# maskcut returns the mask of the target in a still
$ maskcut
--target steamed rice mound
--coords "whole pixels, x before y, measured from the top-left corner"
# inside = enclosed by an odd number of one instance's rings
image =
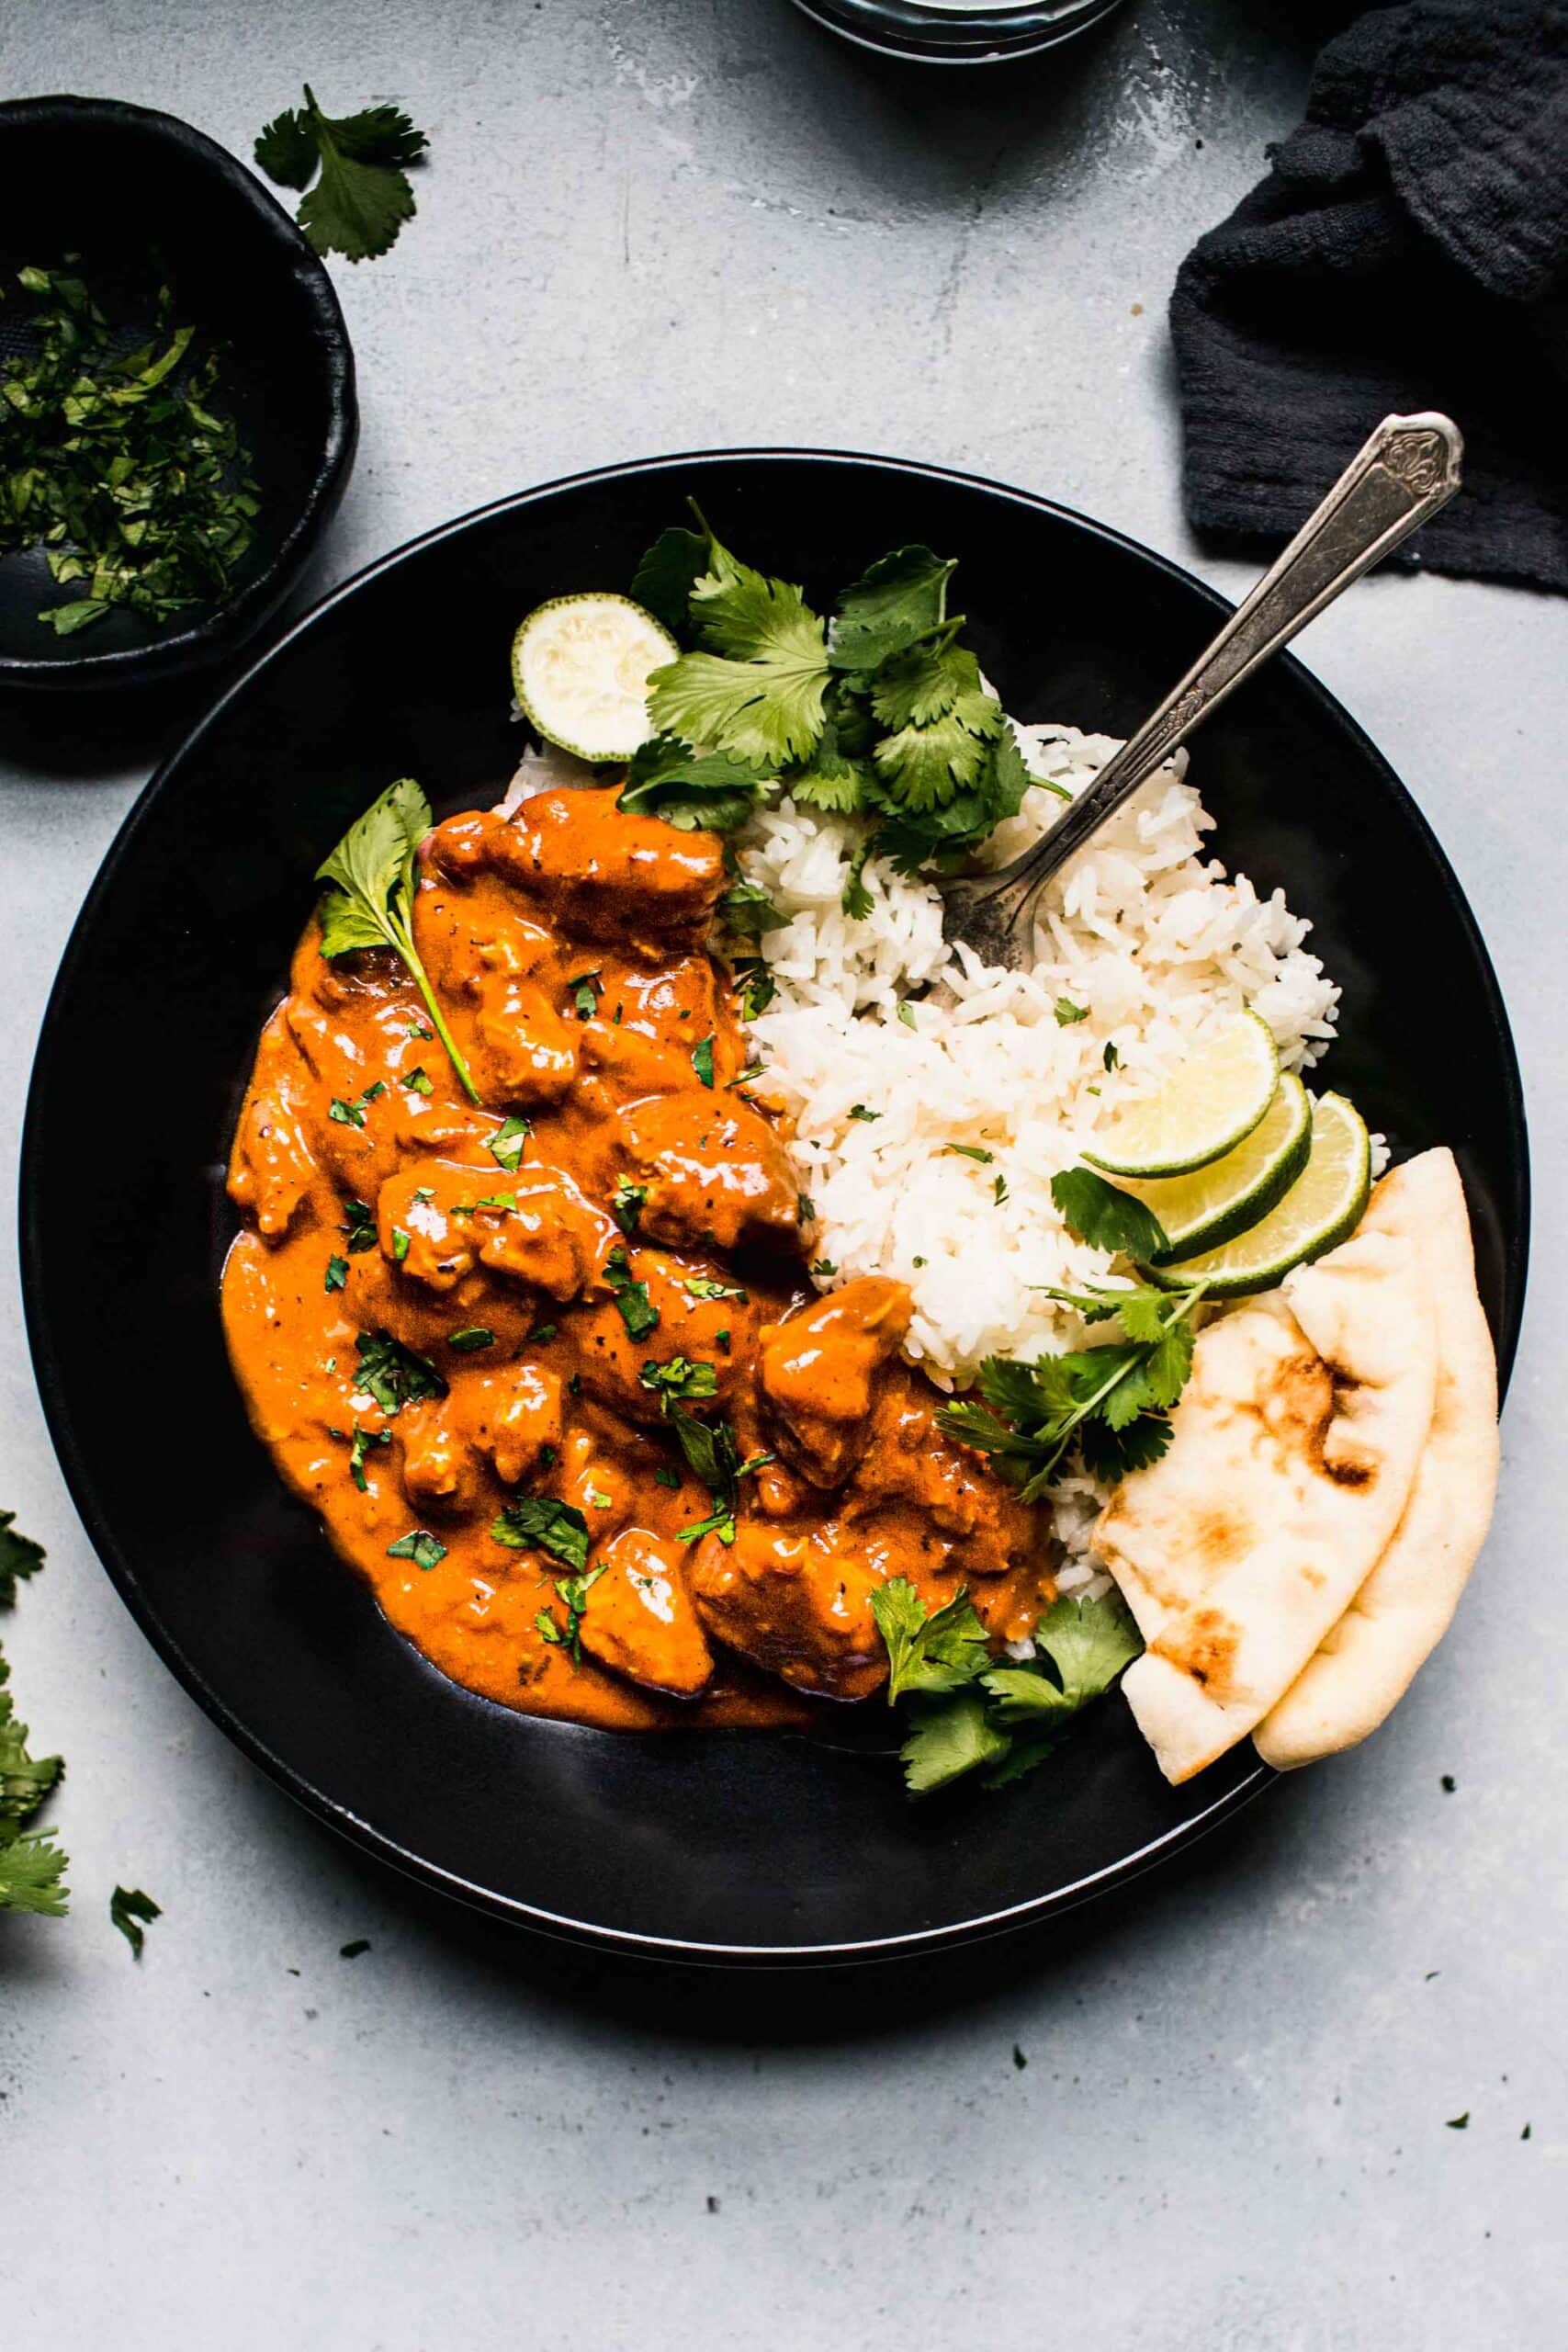
[[[915,1299],[907,1351],[942,1386],[966,1386],[987,1354],[1032,1356],[1084,1343],[1082,1321],[1043,1293],[1103,1280],[1111,1261],[1067,1233],[1049,1194],[1052,1175],[1077,1162],[1115,1105],[1150,1091],[1219,1023],[1248,1005],[1269,1024],[1286,1069],[1308,1070],[1332,1041],[1338,990],[1303,944],[1311,926],[1201,852],[1213,825],[1178,753],[1055,878],[1043,900],[1030,971],[1001,972],[942,941],[939,891],[874,859],[863,872],[873,911],[854,922],[841,911],[840,895],[864,825],[783,801],[759,814],[738,839],[741,867],[789,921],[761,942],[777,992],[751,1029],[765,1071],[752,1089],[790,1114],[800,1187],[816,1206],[821,1284],[874,1272],[905,1281]],[[1045,725],[1017,730],[1031,769],[1077,795],[1118,746],[1112,739]],[[987,864],[1008,863],[1055,820],[1062,800],[1039,786],[988,845]]]

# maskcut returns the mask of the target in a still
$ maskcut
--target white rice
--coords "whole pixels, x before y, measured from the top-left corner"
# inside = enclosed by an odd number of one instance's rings
[[[864,870],[874,909],[858,922],[841,912],[841,891],[864,825],[783,801],[761,812],[738,839],[741,868],[790,920],[761,942],[777,992],[751,1032],[766,1072],[752,1087],[794,1121],[794,1165],[816,1210],[822,1286],[874,1272],[905,1281],[915,1301],[907,1351],[942,1387],[966,1386],[987,1354],[1032,1356],[1085,1343],[1084,1324],[1042,1293],[1105,1280],[1111,1259],[1068,1234],[1050,1195],[1051,1176],[1076,1162],[1114,1105],[1150,1091],[1220,1022],[1248,1005],[1269,1025],[1285,1069],[1308,1070],[1332,1042],[1339,991],[1303,944],[1311,925],[1201,852],[1213,825],[1178,753],[1051,883],[1026,973],[999,971],[943,943],[938,890],[873,859]],[[1118,745],[1060,725],[1018,729],[1031,768],[1077,794]],[[1058,1489],[1057,1527],[1069,1551],[1063,1589],[1084,1588],[1094,1575],[1083,1550],[1102,1495],[1092,1480],[1075,1475]],[[987,864],[1010,860],[1056,818],[1060,798],[1039,786],[987,845]],[[1059,998],[1087,1017],[1061,1023]]]

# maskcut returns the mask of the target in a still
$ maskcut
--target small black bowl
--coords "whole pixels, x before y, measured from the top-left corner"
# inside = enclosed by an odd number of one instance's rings
[[[18,346],[7,323],[17,269],[80,255],[80,273],[113,323],[146,332],[161,286],[173,288],[177,322],[194,322],[203,345],[221,346],[219,403],[235,415],[261,497],[256,537],[224,600],[163,625],[118,608],[77,636],[59,638],[37,617],[40,606],[82,592],[57,589],[38,550],[0,554],[0,687],[54,690],[141,685],[199,670],[229,654],[269,617],[291,588],[346,486],[359,431],[353,356],[339,302],[327,273],[289,217],[251,174],[213,141],[171,116],[116,101],[58,96],[0,103],[0,358]]]

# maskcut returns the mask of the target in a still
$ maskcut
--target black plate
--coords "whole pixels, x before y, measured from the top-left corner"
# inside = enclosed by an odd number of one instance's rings
[[[141,338],[152,333],[159,288],[173,288],[178,323],[195,322],[204,345],[223,350],[219,402],[236,417],[261,494],[256,536],[224,599],[161,626],[128,610],[114,611],[77,635],[61,638],[37,618],[39,606],[83,593],[56,587],[38,550],[0,554],[0,685],[45,690],[138,686],[199,670],[234,650],[275,611],[296,580],[347,484],[359,429],[352,350],[332,279],[291,219],[254,176],[209,138],[173,117],[116,101],[63,96],[0,103],[0,354],[26,344],[15,297],[15,273],[26,264],[52,267],[72,254],[111,324]]]
[[[298,1798],[365,1847],[449,1893],[537,1927],[710,1960],[848,1958],[943,1943],[1059,1908],[1176,1849],[1253,1794],[1269,1777],[1245,1748],[1179,1792],[1167,1789],[1121,1703],[1112,1700],[1053,1767],[998,1797],[964,1792],[912,1806],[887,1758],[785,1735],[625,1737],[513,1716],[444,1679],[397,1634],[281,1486],[248,1428],[225,1358],[214,1302],[231,1217],[221,1167],[255,1039],[312,898],[312,870],[353,814],[396,775],[418,775],[440,811],[495,798],[520,746],[508,715],[508,644],[519,616],[550,594],[626,585],[640,550],[694,492],[723,535],[753,560],[829,593],[876,554],[916,535],[956,556],[977,650],[1012,710],[1127,732],[1215,629],[1222,601],[1174,568],[1091,523],[1012,491],[920,468],[855,457],[767,452],[660,460],[547,487],[451,525],[372,569],[320,607],[235,686],[149,786],[108,856],[68,946],[38,1052],[22,1162],[23,1252],[29,1330],[46,1410],[74,1498],[112,1578],[159,1652],[209,1714]],[[1201,736],[1199,771],[1222,853],[1266,891],[1283,884],[1346,993],[1331,1071],[1402,1153],[1443,1139],[1460,1154],[1477,1231],[1481,1287],[1506,1369],[1520,1317],[1528,1223],[1527,1150],[1514,1051],[1491,967],[1454,877],[1413,803],[1365,737],[1307,673],[1285,659],[1241,692]]]

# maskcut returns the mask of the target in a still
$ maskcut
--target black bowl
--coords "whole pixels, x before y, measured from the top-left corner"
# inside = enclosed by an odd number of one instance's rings
[[[886,548],[917,536],[956,556],[979,655],[1013,710],[1128,732],[1217,628],[1223,601],[1173,567],[1090,522],[1017,492],[932,469],[856,457],[766,452],[664,459],[540,489],[447,526],[382,562],[321,605],[235,685],[153,781],[111,850],[70,943],[44,1025],[28,1108],[20,1193],[28,1317],[42,1398],[72,1491],[114,1582],[166,1663],[241,1746],[321,1817],[421,1879],[507,1917],[626,1947],[705,1960],[845,1960],[944,1943],[1055,1910],[1181,1847],[1269,1779],[1245,1747],[1180,1790],[1167,1788],[1119,1699],[1109,1701],[1051,1767],[997,1797],[961,1791],[915,1805],[853,1717],[838,1743],[770,1733],[630,1738],[515,1716],[446,1680],[389,1627],[305,1510],[287,1497],[249,1428],[225,1360],[215,1300],[231,1217],[222,1164],[260,1023],[280,991],[320,860],[350,817],[396,775],[418,775],[440,811],[494,799],[516,759],[507,654],[517,618],[550,594],[626,585],[640,551],[693,492],[726,538],[752,560],[829,593]],[[1364,735],[1304,669],[1284,658],[1237,694],[1201,736],[1197,766],[1223,854],[1316,922],[1314,943],[1344,985],[1343,1036],[1327,1067],[1401,1153],[1445,1140],[1459,1153],[1476,1227],[1481,1286],[1506,1370],[1521,1312],[1528,1222],[1527,1150],[1514,1051],[1492,969],[1456,881],[1412,801]]]
[[[229,654],[265,621],[292,587],[347,484],[359,430],[353,353],[330,277],[288,214],[248,171],[210,139],[173,117],[115,101],[61,96],[0,103],[0,279],[12,315],[17,269],[80,254],[80,270],[113,325],[145,333],[161,286],[173,287],[179,323],[194,322],[204,345],[222,346],[220,402],[235,415],[261,492],[256,537],[222,601],[161,626],[130,611],[115,610],[78,635],[61,638],[37,618],[39,606],[82,594],[79,587],[58,589],[36,550],[0,555],[0,686],[57,690],[150,684],[197,670]],[[0,356],[6,349],[6,314],[0,311]]]

